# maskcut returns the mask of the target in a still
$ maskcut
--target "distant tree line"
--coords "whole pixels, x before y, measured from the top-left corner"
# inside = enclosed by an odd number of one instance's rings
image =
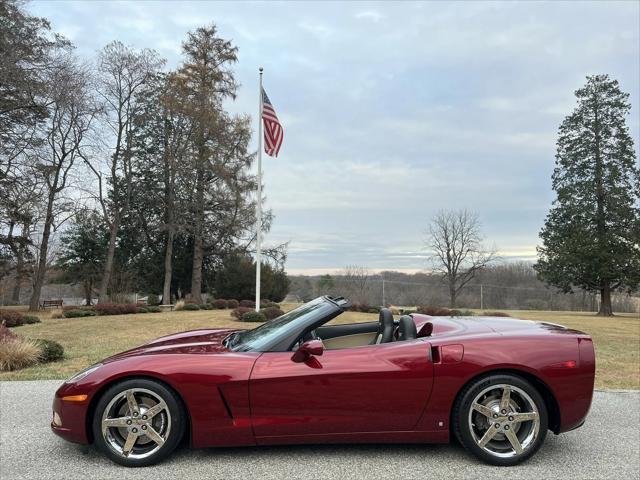
[[[74,54],[72,43],[53,31],[46,19],[30,16],[20,1],[4,0],[0,2],[0,251],[0,278],[13,280],[12,301],[19,301],[24,284],[31,286],[30,309],[38,308],[42,286],[52,275],[83,286],[87,301],[97,295],[100,301],[115,300],[121,293],[136,291],[161,293],[165,304],[173,297],[187,295],[200,304],[204,293],[215,293],[220,270],[227,268],[232,257],[248,265],[255,237],[255,178],[251,171],[254,154],[248,149],[252,133],[249,116],[227,113],[225,103],[234,99],[238,88],[233,69],[239,51],[230,41],[220,38],[214,24],[191,31],[182,45],[182,63],[174,70],[166,70],[164,61],[154,50],[136,50],[116,41],[105,46],[92,61],[83,61]],[[266,281],[283,278],[286,244],[267,249]],[[262,231],[268,231],[273,217],[269,210],[263,216]]]
[[[290,276],[291,282],[290,293],[305,301],[320,295],[344,295],[354,302],[374,306],[388,305],[401,306],[429,306],[440,307],[450,305],[450,295],[448,283],[440,273],[419,273],[411,274],[395,271],[371,272],[365,268],[351,266],[333,274],[309,276],[301,275]],[[492,264],[481,270],[471,282],[457,295],[456,307],[492,310],[551,310],[598,311],[599,299],[598,293],[582,289],[575,289],[573,293],[564,293],[540,280],[532,262],[518,261]],[[614,309],[620,312],[638,312],[640,307],[640,296],[619,292],[611,297]]]

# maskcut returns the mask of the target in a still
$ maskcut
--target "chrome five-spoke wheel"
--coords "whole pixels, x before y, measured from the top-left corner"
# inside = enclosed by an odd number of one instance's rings
[[[546,406],[540,394],[529,382],[515,375],[497,374],[476,381],[466,387],[461,393],[457,401],[453,421],[454,432],[463,445],[470,451],[483,460],[496,465],[512,465],[527,459],[540,447],[546,436],[548,421]]]
[[[526,450],[535,442],[540,430],[540,417],[536,405],[528,394],[518,387],[505,384],[500,384],[485,388],[474,399],[468,416],[469,428],[477,445],[487,452],[498,457],[511,457],[522,454]]]
[[[144,379],[129,380],[114,386],[102,396],[96,408],[93,427],[96,444],[117,462],[129,466],[141,466],[155,463],[170,453],[178,444],[184,432],[184,423],[181,405],[175,394],[162,384]]]
[[[171,416],[166,403],[160,396],[149,390],[141,388],[131,388],[122,392],[111,400],[104,411],[101,422],[103,438],[109,447],[122,456],[134,458],[145,458],[151,456],[164,444],[171,432]]]

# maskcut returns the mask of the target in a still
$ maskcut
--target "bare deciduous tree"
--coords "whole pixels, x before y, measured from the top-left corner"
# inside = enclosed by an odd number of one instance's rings
[[[348,293],[350,299],[357,303],[366,303],[368,296],[368,289],[370,278],[370,272],[366,267],[357,265],[347,265],[343,272],[343,277],[341,280],[345,282],[344,288]]]
[[[98,82],[98,93],[104,101],[105,110],[104,121],[113,136],[112,152],[106,163],[109,194],[104,184],[103,173],[99,165],[88,163],[97,178],[98,186],[97,199],[100,203],[105,222],[109,229],[109,240],[102,279],[99,288],[99,301],[103,302],[108,299],[108,288],[112,273],[118,233],[123,216],[128,212],[132,195],[134,173],[132,163],[133,120],[137,109],[136,94],[155,73],[161,68],[164,63],[153,50],[144,49],[139,52],[127,47],[118,41],[114,41],[106,46],[99,55],[98,66],[99,77]]]
[[[428,231],[428,247],[432,252],[431,258],[434,272],[441,273],[448,286],[451,308],[455,308],[457,295],[476,275],[476,274],[497,258],[495,249],[488,250],[482,245],[483,237],[481,231],[481,225],[478,214],[465,210],[443,210],[437,213],[430,223]]]
[[[50,237],[61,211],[68,210],[61,205],[63,192],[69,187],[74,166],[84,155],[88,133],[97,112],[96,106],[89,92],[89,76],[85,68],[78,64],[77,60],[69,55],[59,59],[59,63],[48,80],[48,103],[51,107],[49,116],[44,126],[44,134],[46,141],[34,162],[36,170],[44,181],[45,211],[40,244],[37,257],[37,263],[29,309],[34,312],[38,309],[41,290],[45,279],[48,263]]]

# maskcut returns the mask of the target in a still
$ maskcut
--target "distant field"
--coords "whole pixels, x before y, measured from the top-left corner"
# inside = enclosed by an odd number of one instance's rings
[[[83,368],[117,352],[133,347],[159,336],[181,331],[200,328],[241,327],[251,328],[252,324],[235,321],[227,310],[189,311],[147,314],[79,318],[73,319],[51,319],[51,311],[39,314],[43,323],[13,328],[14,332],[33,338],[44,338],[57,341],[64,346],[66,358],[60,362],[41,365],[19,371],[0,373],[0,380],[64,379]],[[512,316],[524,319],[541,320],[557,323],[584,331],[594,338],[597,360],[596,388],[621,388],[640,389],[640,319],[637,314],[624,314],[611,318],[603,318],[577,312],[508,311]],[[378,315],[349,312],[338,317],[339,323],[350,323],[376,319]]]

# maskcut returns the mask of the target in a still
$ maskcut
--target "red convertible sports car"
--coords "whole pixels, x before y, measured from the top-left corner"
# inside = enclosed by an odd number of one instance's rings
[[[528,458],[541,446],[549,429],[556,434],[582,426],[591,405],[596,360],[590,336],[555,324],[493,317],[431,317],[419,314],[405,315],[396,320],[389,309],[381,310],[378,322],[347,324],[328,323],[351,306],[345,298],[322,296],[252,330],[213,329],[192,331],[163,337],[95,364],[66,381],[55,394],[51,427],[55,433],[72,442],[94,444],[115,462],[129,466],[147,466],[168,456],[185,437],[195,447],[312,443],[350,443],[383,442],[442,443],[455,436],[466,449],[488,463],[511,466]]]

